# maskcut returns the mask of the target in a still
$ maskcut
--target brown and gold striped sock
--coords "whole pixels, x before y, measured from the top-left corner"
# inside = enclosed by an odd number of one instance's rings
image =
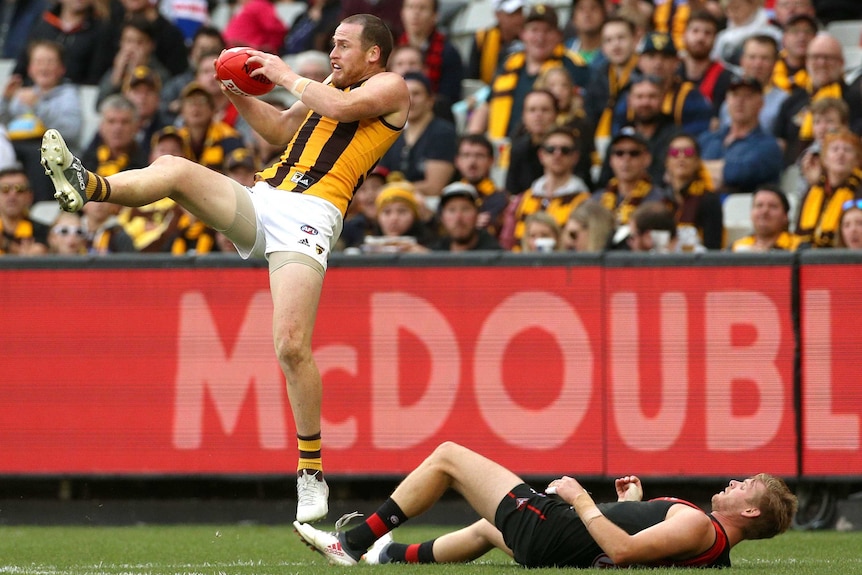
[[[110,184],[106,178],[88,170],[87,171],[86,193],[88,201],[104,202],[108,200],[111,194],[111,188]]]
[[[299,458],[297,467],[297,471],[300,472],[305,469],[314,472],[323,470],[322,464],[321,445],[321,434],[318,433],[310,436],[302,436],[297,433],[297,438],[299,453]]]

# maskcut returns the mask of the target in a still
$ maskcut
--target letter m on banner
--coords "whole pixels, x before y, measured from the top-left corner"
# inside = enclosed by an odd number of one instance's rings
[[[274,357],[271,329],[272,303],[267,291],[259,291],[252,297],[246,314],[231,350],[226,349],[206,300],[200,292],[188,292],[181,297],[178,336],[177,370],[173,428],[173,445],[178,449],[198,449],[202,446],[204,431],[204,416],[207,405],[207,400],[211,401],[220,428],[228,437],[235,432],[243,406],[250,391],[254,389],[260,446],[266,449],[284,449],[286,445],[286,427],[284,409],[285,388],[283,376]]]

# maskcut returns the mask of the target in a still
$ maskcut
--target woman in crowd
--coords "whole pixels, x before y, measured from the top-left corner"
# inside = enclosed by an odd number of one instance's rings
[[[842,207],[842,213],[840,223],[840,231],[837,243],[837,247],[853,249],[855,250],[862,249],[862,200],[848,200]]]
[[[578,206],[570,215],[561,233],[560,245],[562,250],[588,253],[593,252],[602,252],[606,250],[615,230],[615,219],[613,214],[598,202],[592,201],[587,201]]]
[[[677,205],[677,224],[681,237],[687,234],[681,230],[686,227],[696,229],[700,244],[709,249],[721,249],[723,240],[723,217],[720,196],[714,192],[710,176],[701,159],[699,145],[694,138],[686,134],[679,134],[670,141],[666,158],[665,180],[672,191]]]
[[[537,252],[542,253],[558,251],[560,243],[560,228],[554,217],[545,212],[536,212],[528,216],[525,220],[525,231],[520,243],[522,253],[533,253]]]

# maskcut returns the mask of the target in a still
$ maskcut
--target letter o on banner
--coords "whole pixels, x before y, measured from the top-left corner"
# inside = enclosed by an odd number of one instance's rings
[[[564,444],[580,424],[591,402],[593,373],[593,354],[590,338],[581,320],[569,302],[554,294],[546,292],[522,292],[507,298],[489,315],[479,334],[476,346],[473,377],[479,410],[490,429],[504,442],[515,447],[529,449],[554,449]],[[504,355],[513,338],[519,333],[530,328],[540,329],[555,337],[561,351],[560,359],[563,363],[563,380],[559,395],[542,410],[527,409],[516,403],[506,391],[503,378]]]

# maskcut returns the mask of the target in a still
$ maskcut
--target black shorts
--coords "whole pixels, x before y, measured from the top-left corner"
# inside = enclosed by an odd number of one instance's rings
[[[520,484],[510,491],[498,506],[495,516],[495,525],[502,534],[506,545],[513,551],[515,561],[527,567],[591,567],[604,553],[589,534],[586,528],[571,506],[558,498],[539,493],[525,484]]]

